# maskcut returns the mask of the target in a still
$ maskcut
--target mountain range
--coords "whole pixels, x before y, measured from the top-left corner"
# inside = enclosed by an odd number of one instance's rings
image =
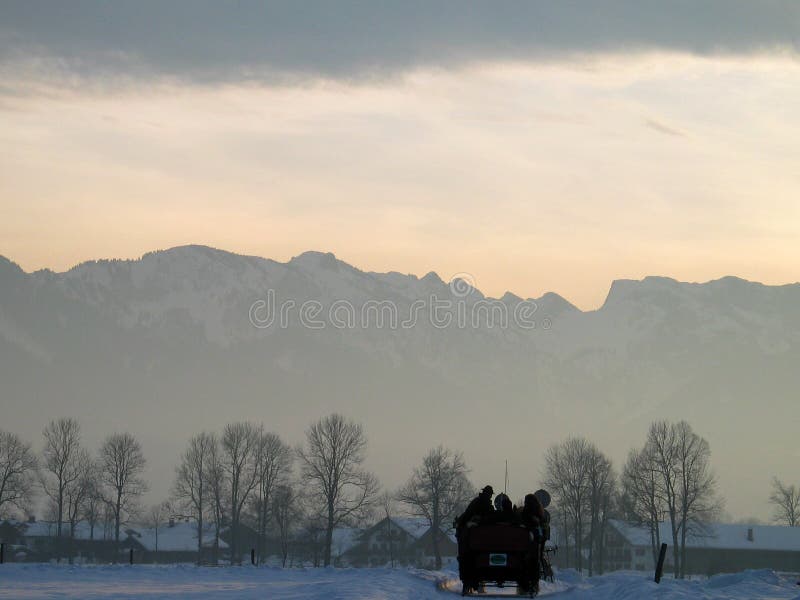
[[[39,432],[49,418],[66,415],[79,417],[90,445],[112,430],[130,430],[145,440],[154,491],[166,495],[177,456],[190,434],[238,419],[261,421],[297,443],[311,420],[338,410],[364,423],[370,440],[370,465],[390,486],[400,483],[427,449],[440,443],[463,450],[477,482],[500,479],[505,458],[510,460],[512,489],[537,485],[543,448],[571,434],[588,436],[620,462],[629,448],[640,445],[653,418],[686,419],[711,442],[714,465],[731,512],[758,513],[773,474],[790,477],[800,458],[800,284],[769,286],[730,277],[702,283],[686,283],[663,277],[614,281],[601,308],[583,312],[555,293],[527,300],[508,293],[497,299],[487,298],[465,280],[444,281],[433,272],[423,276],[361,271],[328,253],[306,252],[285,263],[198,246],[186,246],[146,254],[137,260],[91,260],[60,274],[48,270],[26,273],[12,261],[0,256],[0,428],[14,430],[39,444]],[[434,304],[443,309],[432,317]]]

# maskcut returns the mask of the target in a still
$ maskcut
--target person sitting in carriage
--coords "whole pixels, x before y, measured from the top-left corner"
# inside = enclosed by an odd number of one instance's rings
[[[463,561],[466,554],[467,538],[466,530],[469,526],[494,513],[494,509],[492,505],[493,488],[487,484],[469,504],[462,514],[454,519],[454,526],[456,530],[456,537],[458,545],[458,557],[460,577],[464,579],[463,568]]]
[[[487,484],[469,504],[465,510],[456,520],[455,526],[457,531],[467,526],[470,521],[476,517],[480,518],[493,513],[494,509],[492,503],[493,488]]]
[[[495,508],[494,517],[495,522],[512,522],[516,521],[516,514],[511,500],[507,494],[503,493],[500,493],[495,496],[494,505]]]

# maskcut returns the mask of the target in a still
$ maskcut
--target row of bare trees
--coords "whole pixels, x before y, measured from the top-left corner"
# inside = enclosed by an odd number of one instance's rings
[[[265,431],[264,427],[248,423],[234,423],[225,426],[221,434],[203,432],[191,438],[177,468],[173,491],[176,509],[197,523],[198,557],[203,553],[205,523],[214,523],[214,555],[218,556],[220,533],[223,526],[230,526],[230,548],[232,561],[241,561],[241,554],[238,545],[242,519],[247,510],[252,510],[259,540],[258,555],[260,559],[263,554],[263,544],[270,515],[282,487],[288,485],[292,466],[292,450],[277,434]]]
[[[218,550],[220,530],[224,526],[230,529],[229,541],[231,560],[241,562],[240,524],[254,525],[258,538],[256,551],[259,562],[265,558],[264,545],[268,531],[277,535],[284,564],[292,541],[299,534],[318,542],[320,550],[319,562],[327,566],[333,561],[334,530],[338,527],[366,522],[381,503],[380,488],[377,478],[363,467],[366,456],[367,439],[362,426],[336,413],[313,423],[306,432],[304,443],[292,448],[275,433],[250,423],[237,423],[226,425],[221,433],[203,432],[191,438],[177,468],[173,492],[173,511],[196,521],[198,536],[198,558],[203,554],[205,523],[213,522],[215,556]],[[426,518],[433,530],[432,543],[437,566],[441,566],[441,541],[448,524],[465,505],[473,491],[466,476],[467,470],[462,454],[439,447],[430,451],[405,485],[394,494],[383,494],[386,499],[403,503],[411,514]]]
[[[709,533],[708,525],[722,511],[722,502],[717,493],[717,482],[710,465],[710,447],[707,441],[698,435],[685,420],[675,423],[660,421],[651,424],[644,446],[640,449],[631,451],[623,471],[623,509],[626,517],[647,527],[650,532],[654,560],[662,541],[667,541],[672,548],[674,576],[686,577],[686,542],[688,537],[701,537]],[[671,540],[661,540],[659,526],[660,521],[668,521]]]
[[[441,542],[448,525],[469,499],[473,491],[467,477],[467,469],[462,454],[440,447],[430,450],[405,485],[395,493],[381,495],[377,478],[363,467],[366,458],[367,438],[361,425],[335,413],[312,424],[306,432],[304,443],[292,448],[275,433],[250,423],[228,424],[220,434],[204,432],[191,439],[178,467],[173,488],[174,509],[198,523],[198,556],[202,556],[204,523],[214,523],[214,548],[218,550],[220,529],[224,526],[230,529],[229,542],[231,558],[235,563],[241,560],[238,534],[242,521],[255,526],[258,537],[256,552],[260,561],[264,558],[264,544],[268,531],[277,535],[284,564],[292,541],[298,534],[317,542],[320,549],[319,563],[328,566],[333,560],[334,532],[338,527],[366,522],[382,503],[388,516],[391,502],[398,501],[405,505],[408,513],[426,518],[432,528],[432,544],[437,566],[441,566]]]
[[[573,557],[575,567],[579,570],[583,569],[584,556],[587,556],[589,575],[602,571],[604,560],[604,535],[608,521],[614,509],[615,496],[617,492],[616,477],[611,461],[595,445],[583,438],[571,437],[563,442],[552,446],[545,452],[544,486],[551,491],[557,502],[559,514],[555,518],[560,524],[567,555]],[[584,551],[587,544],[588,554]]]
[[[79,423],[75,419],[61,418],[48,423],[43,432],[43,448],[39,456],[29,444],[12,433],[0,431],[0,515],[15,509],[23,511],[29,508],[37,492],[41,490],[48,502],[48,510],[56,524],[55,537],[73,540],[78,522],[85,521],[89,523],[93,538],[95,525],[105,516],[113,521],[114,539],[119,545],[121,525],[138,510],[138,500],[147,488],[142,476],[146,462],[139,442],[129,433],[116,433],[108,436],[94,455],[83,445]]]
[[[220,434],[204,432],[191,439],[177,469],[173,492],[176,507],[196,521],[198,530],[198,554],[202,553],[204,525],[210,521],[214,526],[214,549],[218,551],[220,530],[224,526],[230,530],[229,542],[231,561],[241,562],[240,532],[242,522],[254,525],[257,535],[257,555],[260,561],[264,558],[264,543],[269,528],[277,529],[285,561],[292,532],[304,514],[307,527],[324,532],[322,562],[330,565],[334,529],[363,518],[372,506],[379,488],[376,477],[364,469],[367,441],[362,426],[335,413],[314,423],[307,431],[305,443],[293,449],[275,433],[248,422],[227,424]],[[295,462],[299,468],[295,474]]]
[[[227,528],[231,561],[241,562],[243,523],[257,531],[256,553],[260,562],[265,559],[268,534],[279,541],[284,563],[296,539],[312,540],[320,554],[313,559],[326,566],[332,563],[336,528],[365,522],[382,505],[387,517],[394,502],[400,503],[406,513],[425,518],[432,529],[431,544],[437,567],[441,566],[442,533],[475,493],[462,454],[440,446],[429,451],[401,488],[381,495],[377,477],[364,468],[368,440],[361,425],[334,413],[310,425],[303,443],[293,447],[261,425],[245,422],[228,424],[219,432],[201,432],[190,439],[178,465],[169,502],[152,507],[147,516],[154,528],[169,518],[186,517],[197,523],[198,561],[202,556],[209,530],[213,531],[213,553],[218,556],[221,529]],[[577,569],[588,568],[590,574],[602,572],[607,559],[605,542],[609,519],[613,516],[636,522],[650,530],[654,559],[662,540],[659,523],[668,522],[676,577],[685,575],[686,538],[703,535],[709,522],[721,510],[707,442],[686,423],[653,422],[642,447],[631,451],[619,475],[608,457],[587,439],[573,437],[551,447],[544,454],[543,484],[555,497],[553,518],[562,533],[562,547]],[[44,448],[40,456],[16,435],[0,431],[0,513],[29,506],[37,489],[44,492],[57,522],[56,535],[73,537],[77,523],[83,519],[93,528],[100,519],[111,520],[114,541],[120,542],[120,527],[134,515],[142,516],[139,501],[147,486],[142,478],[145,461],[139,442],[127,432],[109,436],[94,455],[82,445],[79,424],[71,418],[49,422],[43,433]],[[796,488],[775,480],[772,501],[779,513],[776,518],[796,526],[800,496]]]
[[[668,541],[672,549],[675,577],[684,577],[686,572],[686,539],[707,534],[709,523],[720,513],[722,506],[716,488],[716,480],[711,469],[709,444],[684,421],[674,423],[659,421],[651,424],[643,448],[631,450],[619,476],[615,472],[611,460],[588,440],[574,437],[551,447],[545,453],[544,485],[549,488],[556,498],[557,513],[554,517],[560,526],[567,555],[577,569],[588,567],[589,575],[601,572],[605,563],[607,522],[612,516],[631,521],[647,528],[650,534],[653,557],[655,562],[660,546],[660,522],[669,523],[670,537]]]

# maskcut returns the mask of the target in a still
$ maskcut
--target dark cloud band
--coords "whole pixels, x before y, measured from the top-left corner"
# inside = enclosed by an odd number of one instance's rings
[[[410,0],[358,2],[354,1],[265,2],[204,0],[60,1],[20,0],[0,4],[0,50],[4,61],[42,55],[65,60],[69,67],[96,74],[120,68],[132,75],[151,74],[194,79],[238,79],[249,74],[257,78],[265,73],[343,78],[393,74],[419,65],[448,66],[467,62],[503,59],[538,60],[573,54],[667,49],[692,52],[745,54],[782,47],[797,52],[800,45],[800,3],[795,0],[695,0],[515,1],[495,2]]]

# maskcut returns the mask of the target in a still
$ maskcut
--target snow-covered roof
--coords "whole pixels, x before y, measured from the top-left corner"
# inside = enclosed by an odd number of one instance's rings
[[[160,526],[157,531],[157,548],[159,552],[166,551],[184,551],[189,552],[197,550],[197,526],[195,522],[177,522],[171,526],[167,524]],[[134,525],[126,528],[130,536],[142,545],[148,551],[156,551],[156,529]],[[204,527],[203,540],[203,547],[212,547],[214,543],[213,527]],[[219,545],[221,549],[227,548],[227,544],[223,540],[219,540]]]
[[[739,549],[794,551],[800,552],[800,527],[730,524],[718,524],[708,525],[708,536],[688,536],[687,541],[687,547],[696,548]],[[610,524],[633,546],[650,546],[650,531],[645,527],[641,527],[619,520],[611,520]],[[659,526],[659,533],[662,542],[671,543],[672,536],[669,522],[662,522]],[[749,530],[752,530],[752,542],[748,538]]]
[[[23,536],[28,538],[43,537],[56,537],[58,530],[58,522],[50,521],[21,522],[19,521],[9,521],[10,524],[20,527]],[[75,531],[75,539],[90,539],[91,528],[88,523],[82,521],[76,524]],[[62,522],[62,536],[70,536],[70,526],[68,522]],[[102,527],[95,526],[94,535],[95,539],[102,538]]]
[[[400,528],[413,538],[417,539],[421,538],[430,527],[428,520],[421,517],[393,517],[391,520],[396,526]]]
[[[340,556],[355,546],[360,542],[360,537],[364,530],[360,528],[335,528],[332,533],[332,538],[331,551],[334,556]]]

